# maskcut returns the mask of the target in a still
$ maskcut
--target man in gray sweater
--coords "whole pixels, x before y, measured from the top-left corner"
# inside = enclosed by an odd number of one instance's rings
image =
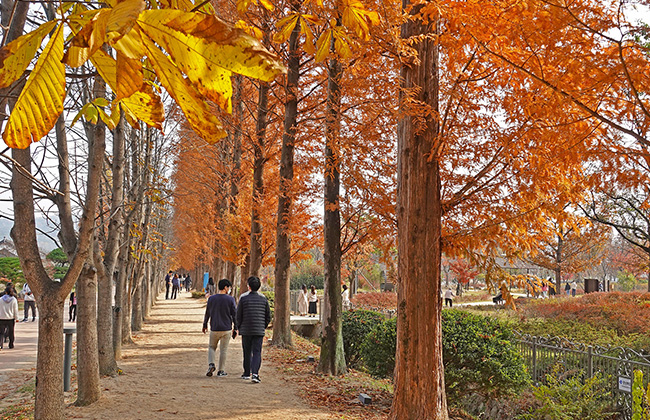
[[[270,322],[271,316],[269,304],[265,296],[258,292],[261,285],[260,279],[252,276],[247,279],[249,292],[246,296],[241,296],[237,307],[236,324],[239,329],[239,334],[242,338],[243,358],[243,362],[244,372],[241,378],[246,380],[250,379],[254,383],[260,383],[259,371],[261,364],[262,345],[266,328]]]

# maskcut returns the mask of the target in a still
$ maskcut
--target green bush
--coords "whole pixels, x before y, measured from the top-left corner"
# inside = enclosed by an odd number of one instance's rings
[[[363,310],[353,310],[343,312],[343,323],[342,328],[343,342],[347,367],[358,367],[361,361],[361,346],[365,338],[372,329],[385,320],[384,316],[378,312]]]
[[[631,273],[625,270],[619,273],[617,277],[619,287],[621,291],[628,292],[634,290],[638,282],[635,276]]]
[[[445,379],[447,395],[451,401],[457,400],[467,393],[474,393],[488,397],[496,397],[501,395],[515,393],[528,385],[530,380],[523,361],[513,342],[513,332],[505,324],[494,319],[457,310],[445,310],[442,315],[443,359],[445,366]]]
[[[205,298],[205,292],[201,290],[202,291],[197,291],[195,290],[191,292],[191,297],[195,299],[202,298],[206,299]]]
[[[313,285],[318,289],[324,289],[324,273],[298,273],[296,274],[292,274],[290,281],[290,290],[300,290],[304,283],[308,288]]]
[[[537,402],[527,412],[517,417],[521,420],[572,420],[576,419],[587,420],[602,420],[612,418],[615,413],[611,401],[611,394],[607,381],[599,374],[583,381],[580,374],[564,379],[563,369],[556,365],[551,374],[547,375],[547,384],[534,388],[533,393]]]
[[[447,394],[451,402],[470,392],[490,397],[515,393],[529,384],[530,379],[522,359],[512,341],[512,330],[503,323],[493,319],[456,310],[443,311],[442,327],[443,337],[443,355]],[[391,377],[394,370],[396,342],[396,319],[390,319],[375,327],[365,338],[361,347],[361,357],[367,369],[373,376],[384,377]]]
[[[364,364],[370,374],[374,376],[383,378],[392,377],[395,365],[396,339],[397,339],[396,328],[396,324],[397,318],[391,318],[374,327],[366,336],[361,345],[360,353]]]
[[[271,314],[271,319],[273,319],[274,313],[274,291],[261,291],[261,295],[262,293],[267,299],[269,303]]]

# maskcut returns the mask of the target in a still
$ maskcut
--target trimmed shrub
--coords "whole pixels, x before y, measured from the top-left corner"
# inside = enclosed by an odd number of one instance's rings
[[[379,324],[385,320],[384,316],[378,312],[362,310],[343,311],[343,323],[342,328],[343,342],[347,367],[359,367],[361,360],[361,346],[366,336]]]
[[[376,377],[385,378],[392,377],[395,365],[396,339],[396,326],[397,318],[393,318],[387,320],[376,326],[367,334],[361,345],[361,356],[364,364],[370,374]]]
[[[443,340],[443,358],[445,365],[445,373],[447,396],[452,402],[466,395],[474,393],[489,397],[512,394],[526,387],[530,382],[523,360],[512,341],[512,330],[502,323],[493,319],[456,310],[445,310],[443,314],[442,324]],[[396,343],[396,318],[386,321],[374,328],[366,337],[361,347],[361,357],[370,374],[379,377],[391,377],[394,371]]]
[[[271,318],[273,321],[274,313],[274,291],[261,291],[260,293],[266,297],[268,301],[270,308],[271,314]]]
[[[374,311],[389,310],[397,310],[397,294],[394,292],[362,292],[354,295],[351,301],[354,308]]]
[[[496,397],[517,392],[529,384],[530,379],[521,356],[514,345],[512,330],[503,323],[494,319],[457,310],[445,310],[442,315],[443,355],[447,396],[452,401],[458,400],[464,395],[474,393],[488,397]]]

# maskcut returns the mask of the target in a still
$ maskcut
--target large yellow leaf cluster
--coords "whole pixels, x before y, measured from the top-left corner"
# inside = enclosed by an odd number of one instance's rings
[[[49,133],[62,110],[65,93],[65,63],[71,67],[79,67],[90,61],[113,92],[112,103],[94,101],[83,108],[82,113],[95,122],[99,116],[111,129],[116,124],[121,108],[130,124],[137,126],[139,120],[160,129],[164,120],[164,112],[157,85],[162,85],[181,108],[193,129],[205,140],[212,143],[227,135],[211,106],[212,102],[227,112],[231,111],[231,74],[236,73],[266,81],[272,80],[286,70],[275,56],[268,52],[256,38],[223,22],[207,11],[209,7],[203,6],[194,12],[192,3],[175,1],[157,3],[164,9],[147,10],[144,0],[122,0],[111,4],[110,8],[87,10],[78,6],[64,19],[48,22],[0,49],[0,88],[10,86],[20,78],[36,55],[37,61],[10,115],[2,139],[12,148],[25,148]],[[64,55],[64,25],[68,25],[73,36]],[[51,34],[46,47],[37,54],[47,34]],[[111,107],[112,116],[106,113],[104,105]]]

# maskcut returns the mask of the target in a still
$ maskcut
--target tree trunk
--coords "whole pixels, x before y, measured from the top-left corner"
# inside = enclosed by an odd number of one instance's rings
[[[78,304],[77,333],[77,375],[78,389],[76,406],[85,406],[93,403],[100,399],[99,367],[97,337],[97,298],[96,269],[90,264],[86,264],[77,282],[77,300]]]
[[[298,48],[298,41],[300,33],[300,25],[296,23],[289,40],[288,63],[288,71],[285,92],[286,96],[284,126],[280,164],[280,176],[277,221],[276,244],[275,279],[275,296],[273,330],[273,344],[282,347],[292,347],[290,320],[290,277],[291,249],[291,208],[293,195],[294,159],[295,138],[297,127],[298,86],[300,65],[300,54]],[[297,13],[300,9],[300,1],[295,1],[292,8]]]
[[[442,353],[441,312],[442,303],[440,297],[441,275],[441,220],[442,214],[440,190],[441,186],[438,153],[440,147],[439,128],[436,118],[438,114],[438,47],[432,34],[438,31],[436,22],[426,25],[415,19],[410,19],[401,25],[401,39],[407,40],[413,36],[429,35],[410,45],[417,50],[419,63],[402,63],[400,101],[403,115],[398,125],[398,297],[396,365],[394,383],[394,397],[389,420],[448,419]],[[419,103],[415,110],[410,108],[404,97],[411,93]],[[416,112],[424,105],[429,108],[426,114]],[[416,16],[421,6],[417,6],[409,12]],[[402,9],[408,11],[409,3],[405,0]]]
[[[142,305],[143,291],[144,279],[141,273],[141,269],[138,269],[137,277],[133,278],[137,285],[135,290],[133,294],[132,306],[131,323],[131,330],[136,332],[141,331],[142,327],[143,314],[142,313]]]
[[[563,239],[561,235],[558,235],[558,243],[556,251],[556,259],[555,263],[556,265],[555,274],[556,290],[558,291],[563,290],[561,286],[561,276],[563,257]]]
[[[119,251],[117,264],[118,270],[113,271],[113,277],[115,281],[115,303],[113,313],[113,348],[116,360],[121,359],[121,351],[123,340],[122,334],[123,330],[123,317],[125,296],[126,270],[127,259],[126,255],[129,251],[128,247],[122,246]],[[128,234],[125,230],[122,235],[123,241],[125,241]]]
[[[321,318],[322,322],[322,333],[320,359],[318,370],[324,373],[334,375],[344,374],[347,370],[345,360],[342,335],[342,305],[340,277],[341,273],[340,216],[340,160],[338,140],[340,128],[340,83],[342,75],[342,66],[338,58],[331,58],[328,64],[328,90],[325,133],[326,141],[325,158],[324,225],[324,293]]]
[[[265,82],[260,81],[256,128],[256,141],[254,142],[253,187],[251,217],[249,267],[248,276],[259,276],[262,260],[261,236],[262,228],[260,222],[264,191],[263,176],[264,167],[266,160],[264,149],[267,122],[268,106],[268,97],[269,85]]]
[[[123,224],[123,213],[122,209],[124,196],[123,190],[124,176],[124,118],[123,114],[113,134],[112,188],[111,199],[111,209],[109,217],[108,234],[105,249],[105,255],[102,261],[99,249],[94,254],[96,261],[98,285],[98,315],[97,320],[99,363],[100,374],[110,376],[117,374],[118,368],[115,357],[114,344],[114,333],[113,326],[114,320],[112,304],[114,293],[113,285],[115,276],[116,263],[119,252],[119,245]]]

